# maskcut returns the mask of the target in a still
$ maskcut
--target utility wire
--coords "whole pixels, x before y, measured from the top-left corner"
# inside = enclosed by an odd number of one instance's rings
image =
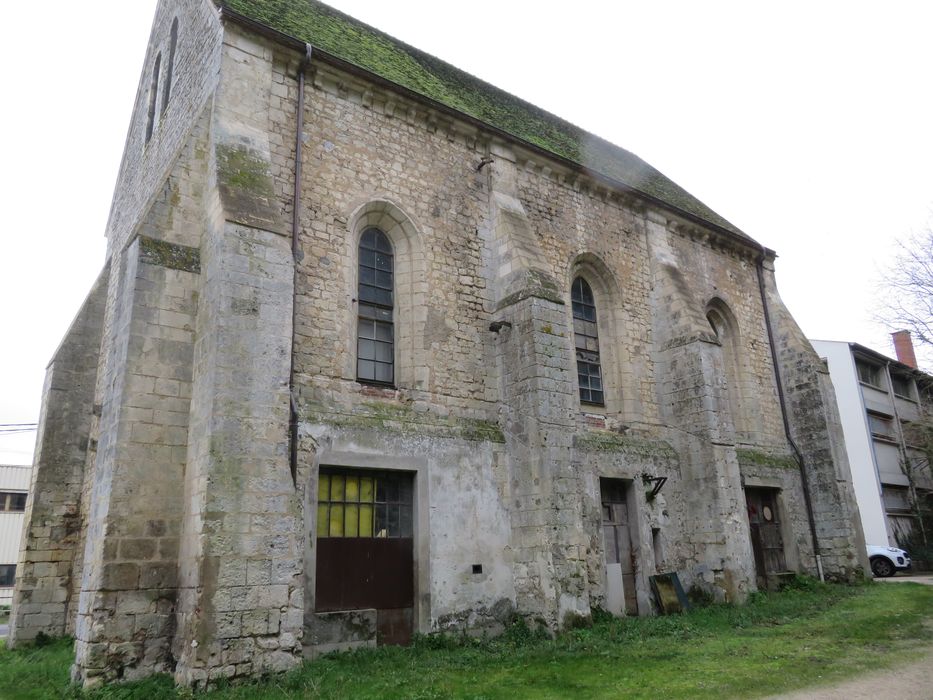
[[[0,436],[7,435],[11,435],[29,433],[37,431],[37,426],[34,425],[33,427],[0,427]]]

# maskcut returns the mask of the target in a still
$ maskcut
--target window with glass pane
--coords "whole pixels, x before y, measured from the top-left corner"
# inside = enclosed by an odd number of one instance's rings
[[[912,389],[912,381],[908,378],[892,374],[891,377],[891,385],[894,393],[899,396],[905,398],[912,399],[913,394]]]
[[[894,439],[895,435],[893,424],[893,420],[889,417],[882,416],[877,414],[869,413],[868,415],[871,432],[874,435]]]
[[[0,492],[0,511],[13,512],[21,512],[25,511],[27,495],[25,492]]]
[[[413,490],[411,475],[406,473],[322,469],[319,477],[317,537],[392,538],[412,538]]]
[[[579,389],[581,402],[599,405],[604,405],[604,397],[599,354],[595,301],[589,284],[583,279],[579,277],[574,280],[572,287],[572,306]]]
[[[359,263],[357,377],[360,382],[394,385],[393,264],[393,254],[391,244],[386,235],[377,228],[368,228],[362,235],[359,247]]]
[[[859,380],[863,383],[871,385],[879,388],[881,387],[880,372],[880,368],[876,366],[860,360],[856,360],[856,367]]]

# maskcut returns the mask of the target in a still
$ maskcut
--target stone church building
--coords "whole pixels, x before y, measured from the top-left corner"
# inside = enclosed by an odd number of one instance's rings
[[[634,155],[313,0],[162,0],[158,7],[109,219],[105,266],[49,365],[10,626],[14,645],[43,634],[75,636],[74,678],[87,684],[169,671],[184,684],[292,668],[305,655],[380,643],[404,643],[415,633],[460,629],[496,632],[517,615],[555,630],[598,607],[619,615],[655,612],[649,577],[667,571],[717,600],[736,601],[794,571],[848,580],[864,571],[864,548],[835,401],[826,369],[784,307],[775,286],[773,254]]]

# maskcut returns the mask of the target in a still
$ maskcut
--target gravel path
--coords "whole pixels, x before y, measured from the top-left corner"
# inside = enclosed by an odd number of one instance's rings
[[[884,671],[868,674],[836,685],[823,688],[811,688],[784,695],[774,696],[768,700],[933,700],[933,649],[929,649],[922,658],[907,665]]]

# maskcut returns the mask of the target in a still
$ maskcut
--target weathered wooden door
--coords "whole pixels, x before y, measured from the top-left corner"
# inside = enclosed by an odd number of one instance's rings
[[[635,590],[635,572],[629,516],[626,494],[626,482],[615,479],[601,479],[602,522],[607,582],[607,603],[610,612],[621,614],[623,608],[627,614],[637,614],[637,600]]]
[[[746,490],[746,495],[751,542],[755,560],[757,581],[759,589],[768,589],[774,579],[773,575],[787,571],[780,521],[777,506],[777,489],[760,489],[750,488]]]
[[[378,644],[406,644],[410,642],[413,628],[414,577],[413,572],[413,483],[411,474],[406,473],[322,468],[319,479],[315,610],[321,612],[366,609],[376,609]]]

